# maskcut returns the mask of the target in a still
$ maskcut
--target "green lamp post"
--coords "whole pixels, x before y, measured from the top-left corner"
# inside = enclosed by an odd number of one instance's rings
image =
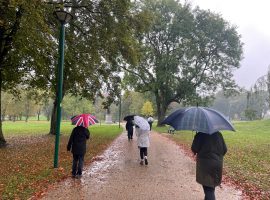
[[[57,168],[58,166],[59,143],[60,134],[61,114],[61,105],[62,97],[63,79],[64,59],[64,51],[65,31],[65,24],[72,20],[73,16],[69,13],[63,10],[56,10],[58,11],[54,11],[54,15],[59,21],[61,25],[60,27],[59,46],[59,56],[58,65],[57,84],[57,107],[56,126],[56,133],[55,144],[54,163],[54,168]]]
[[[123,92],[122,89],[119,95],[119,129],[121,127],[120,123],[122,119],[122,102]]]
[[[121,119],[121,110],[122,104],[121,106],[122,102],[121,103],[122,99],[121,100],[122,97],[120,93],[119,98],[119,128],[122,126],[120,125]]]

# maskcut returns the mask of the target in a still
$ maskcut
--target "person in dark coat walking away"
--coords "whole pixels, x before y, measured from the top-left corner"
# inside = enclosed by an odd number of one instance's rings
[[[127,120],[126,127],[127,134],[128,136],[128,140],[134,139],[133,138],[133,128],[134,124],[133,124],[132,120]]]
[[[82,126],[78,126],[74,128],[69,139],[69,141],[67,147],[67,151],[71,151],[73,155],[72,173],[72,177],[74,178],[77,176],[78,178],[82,176],[83,167],[84,161],[84,156],[86,152],[86,140],[89,139],[90,135],[89,129]]]
[[[194,154],[197,155],[196,162],[196,181],[202,185],[205,195],[205,200],[215,200],[215,187],[221,184],[223,163],[223,158],[227,151],[227,148],[222,135],[220,132],[216,132],[210,135],[205,133],[198,132],[195,136],[191,148]]]

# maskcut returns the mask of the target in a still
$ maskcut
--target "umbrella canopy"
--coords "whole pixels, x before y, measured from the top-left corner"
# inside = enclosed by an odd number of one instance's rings
[[[228,130],[235,131],[235,130],[231,123],[227,120],[225,116],[216,110],[204,107],[190,107],[188,108],[183,108],[176,111],[169,115],[169,116],[161,123],[170,125],[173,127],[177,130],[191,130],[204,133],[211,134],[220,130]]]
[[[125,121],[134,120],[134,116],[136,115],[128,115],[124,117],[124,119]]]
[[[144,130],[148,130],[148,131],[150,130],[150,126],[148,122],[145,118],[138,116],[134,116],[134,124],[138,126],[140,129]]]
[[[72,125],[81,126],[82,126],[86,128],[90,125],[92,125],[98,123],[98,121],[94,115],[88,114],[81,114],[76,116],[75,116],[71,118]]]

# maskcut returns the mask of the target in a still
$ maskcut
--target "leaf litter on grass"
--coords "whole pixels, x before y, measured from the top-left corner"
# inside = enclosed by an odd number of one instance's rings
[[[9,145],[5,148],[0,149],[0,192],[1,200],[18,199],[35,199],[39,196],[43,195],[44,191],[57,181],[60,181],[70,176],[71,165],[72,161],[72,154],[65,149],[68,141],[68,135],[66,134],[61,135],[59,149],[59,168],[55,169],[53,167],[53,158],[54,154],[55,136],[47,135],[40,135],[22,136],[16,137],[14,136],[7,138]],[[118,133],[114,133],[110,135],[102,136],[102,132],[100,135],[95,135],[95,140],[89,140],[87,147],[87,152],[85,158],[85,163],[86,165],[90,163],[92,158],[105,149],[108,145],[121,131],[117,127]]]

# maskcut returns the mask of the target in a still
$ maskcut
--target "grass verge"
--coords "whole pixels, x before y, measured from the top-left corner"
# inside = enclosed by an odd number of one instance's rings
[[[228,147],[228,152],[224,159],[224,164],[225,174],[234,184],[242,189],[247,199],[259,199],[270,200],[270,158],[269,154],[270,150],[270,136],[269,132],[270,128],[270,120],[260,120],[262,121],[242,122],[234,122],[236,132],[223,131],[223,136]],[[188,154],[191,155],[190,147],[195,133],[190,131],[176,131],[174,135],[165,134],[171,139],[174,140],[177,144],[181,145]],[[167,133],[168,127],[155,127],[154,125],[153,129],[158,132],[163,133]]]

